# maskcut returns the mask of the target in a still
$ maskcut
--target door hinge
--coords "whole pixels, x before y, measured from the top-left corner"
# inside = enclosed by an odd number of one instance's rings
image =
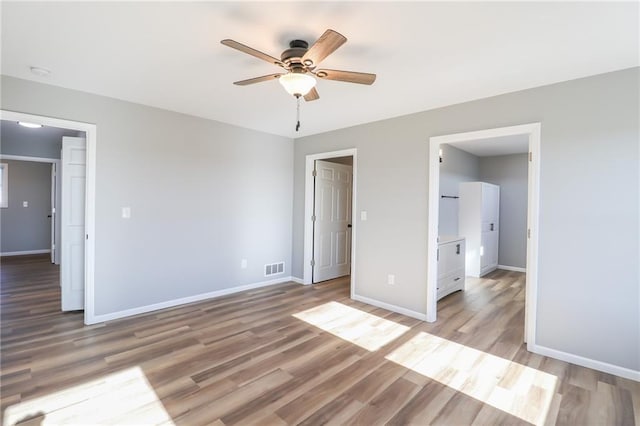
[[[532,152],[529,152],[529,160],[531,163],[532,159]]]
[[[56,209],[54,208],[52,208],[52,213],[56,213]]]
[[[87,241],[89,237],[87,233],[86,235],[86,239]]]
[[[531,231],[529,228],[527,231],[527,236],[530,240],[531,236]]]
[[[317,176],[317,171],[315,170],[312,171],[312,176],[315,177]]]
[[[310,263],[313,268],[315,265],[315,260],[312,259]]]
[[[314,223],[316,220],[316,216],[314,215],[312,215],[311,219]]]

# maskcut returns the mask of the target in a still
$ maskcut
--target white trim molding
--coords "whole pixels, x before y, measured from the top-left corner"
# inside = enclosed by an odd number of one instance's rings
[[[438,240],[440,167],[439,160],[440,145],[464,141],[474,141],[478,143],[484,143],[492,138],[508,136],[527,135],[530,158],[528,169],[528,192],[527,225],[529,236],[527,240],[527,255],[524,338],[528,345],[535,345],[537,300],[538,241],[539,205],[540,153],[541,133],[541,122],[520,125],[430,137],[428,166],[429,170],[428,215],[428,233],[427,237],[428,255],[427,291],[426,321],[431,322],[437,321],[437,258]]]
[[[352,299],[357,301],[381,308],[404,315],[410,317],[418,319],[424,321],[426,320],[426,315],[422,313],[411,310],[398,306],[366,297],[362,296],[356,294],[352,296]]]
[[[92,324],[113,320],[163,309],[185,304],[197,302],[215,298],[248,290],[279,284],[293,281],[293,277],[288,276],[276,279],[248,284],[214,291],[192,296],[185,297],[134,308],[124,310],[106,314],[94,315]]]
[[[0,154],[0,160],[25,161],[38,162],[49,163],[53,163],[60,164],[60,159],[51,158],[45,157],[35,157],[19,155],[4,154]]]
[[[291,276],[291,281],[295,283],[304,285],[304,280],[300,278]]]
[[[16,251],[12,252],[4,252],[0,253],[0,256],[4,257],[9,256],[16,256],[29,255],[42,254],[51,253],[51,249],[39,249],[37,250]]]
[[[96,187],[96,160],[97,138],[97,128],[96,124],[75,121],[6,110],[0,110],[0,119],[14,121],[26,121],[35,122],[47,126],[74,130],[84,132],[86,136],[86,163],[85,232],[86,236],[85,245],[85,292],[84,323],[88,325],[97,322],[94,317],[95,301],[95,213]],[[37,161],[32,157],[28,157],[27,161]],[[52,159],[40,159],[48,162]]]
[[[502,265],[497,265],[497,268],[502,270],[518,272],[526,273],[526,268],[512,266]]]
[[[314,194],[314,181],[312,173],[314,169],[315,161],[333,158],[352,156],[353,160],[352,218],[351,253],[350,290],[351,298],[354,298],[356,286],[356,276],[355,263],[356,257],[357,209],[357,148],[351,148],[342,150],[306,155],[305,172],[305,202],[303,260],[303,284],[307,285],[312,284],[312,269],[311,262],[313,254],[313,223],[311,219],[313,214]]]
[[[546,356],[577,365],[589,368],[611,374],[628,379],[640,382],[640,371],[634,370],[604,362],[591,359],[558,350],[535,344],[528,344],[527,349],[532,352],[541,355]]]

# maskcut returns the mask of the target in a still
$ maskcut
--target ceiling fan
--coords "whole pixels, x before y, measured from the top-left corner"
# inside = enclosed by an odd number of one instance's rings
[[[289,43],[289,48],[283,51],[279,59],[264,53],[233,40],[227,39],[220,41],[223,45],[233,48],[283,68],[286,72],[276,73],[249,79],[234,82],[235,85],[244,86],[270,80],[278,79],[288,93],[299,99],[301,95],[307,102],[319,99],[319,94],[315,88],[316,78],[369,85],[373,84],[376,78],[376,74],[327,69],[316,69],[320,62],[336,50],[347,41],[346,37],[333,30],[329,29],[310,47],[305,40],[294,40]]]

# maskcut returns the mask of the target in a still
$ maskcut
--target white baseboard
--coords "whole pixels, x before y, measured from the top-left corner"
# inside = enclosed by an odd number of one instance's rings
[[[86,324],[88,325],[122,318],[176,306],[205,300],[253,289],[293,281],[293,277],[287,276],[280,278],[223,289],[197,295],[167,301],[105,314],[97,315],[86,319]]]
[[[366,297],[354,294],[352,299],[358,301],[394,312],[398,313],[414,318],[421,320],[426,321],[426,314],[421,313],[397,306]]]
[[[304,280],[300,278],[294,277],[292,275],[291,280],[292,281],[298,284],[303,284],[304,286]]]
[[[546,356],[577,365],[589,368],[611,374],[635,381],[640,382],[640,371],[633,370],[604,362],[591,359],[565,352],[534,344],[528,344],[527,349],[531,352]]]
[[[511,266],[502,265],[498,265],[497,268],[503,270],[511,271],[520,272],[526,273],[526,268],[517,267]]]
[[[0,253],[0,256],[16,256],[27,255],[42,254],[51,253],[51,249],[44,249],[40,250],[34,250],[22,251],[8,252],[4,252]]]

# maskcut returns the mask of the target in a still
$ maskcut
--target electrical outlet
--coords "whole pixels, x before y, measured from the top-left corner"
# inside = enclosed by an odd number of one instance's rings
[[[388,277],[388,284],[391,285],[395,285],[395,275],[391,274],[389,274]]]
[[[26,208],[28,207],[28,201],[23,201],[23,207]]]
[[[246,269],[248,265],[247,259],[242,259],[241,262],[240,266],[242,269]]]

